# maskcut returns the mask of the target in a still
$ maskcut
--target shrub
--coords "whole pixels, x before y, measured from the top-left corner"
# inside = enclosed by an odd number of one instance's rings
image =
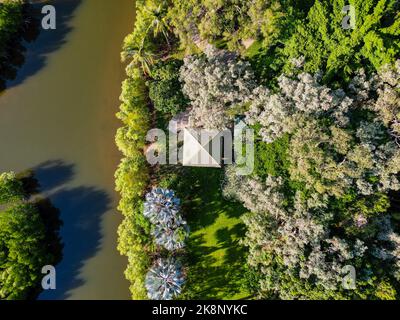
[[[181,111],[185,110],[188,102],[182,92],[182,86],[179,79],[180,71],[180,67],[184,64],[179,60],[167,60],[169,61],[157,63],[152,70],[152,80],[148,82],[149,92],[149,96],[153,103],[156,110],[157,110],[164,114],[175,115]]]

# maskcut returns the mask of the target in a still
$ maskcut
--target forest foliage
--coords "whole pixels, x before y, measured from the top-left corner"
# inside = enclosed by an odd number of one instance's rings
[[[131,289],[135,298],[144,298],[144,276],[156,251],[156,244],[150,239],[151,228],[141,214],[142,202],[154,168],[148,168],[143,157],[146,146],[145,131],[154,121],[153,107],[162,115],[168,117],[187,109],[197,125],[206,128],[228,128],[238,116],[256,131],[255,169],[252,175],[241,177],[236,175],[234,168],[228,166],[225,172],[224,195],[232,200],[239,201],[250,211],[243,216],[246,232],[241,243],[248,248],[245,278],[254,297],[272,299],[398,299],[400,292],[399,180],[400,166],[400,35],[399,0],[304,1],[276,0],[203,0],[199,1],[155,0],[138,0],[135,30],[125,40],[122,56],[129,64],[127,68],[128,80],[124,82],[120,118],[125,125],[117,133],[117,143],[125,157],[117,172],[117,189],[122,193],[121,210],[127,215],[120,229],[120,250],[130,257],[127,273],[133,285]],[[345,14],[341,9],[347,4],[353,5],[356,13],[355,29],[343,29],[342,22]],[[171,179],[179,181],[181,171],[177,169]],[[356,271],[356,278],[348,278],[349,268]]]
[[[120,253],[127,256],[129,263],[125,273],[126,277],[131,283],[131,291],[134,299],[145,299],[147,295],[144,286],[145,275],[150,264],[149,254],[154,250],[150,234],[150,224],[142,214],[143,198],[149,179],[149,172],[143,151],[145,146],[145,138],[150,125],[149,113],[147,109],[147,93],[142,72],[137,68],[128,79],[124,81],[122,88],[120,112],[116,115],[125,125],[118,130],[116,137],[116,143],[124,156],[115,174],[116,184],[116,190],[122,195],[118,208],[124,214],[124,219],[118,230],[118,249]]]
[[[23,5],[24,1],[20,0],[8,0],[0,2],[0,69],[0,76],[4,76],[2,70],[11,58],[8,51],[10,45],[12,40],[14,39],[21,28],[23,23]]]
[[[28,200],[28,195],[21,180],[12,172],[0,173],[0,300],[13,300],[32,299],[40,292],[41,280],[43,276],[41,272],[43,266],[55,264],[59,256],[60,244],[50,241],[59,241],[57,233],[58,231],[57,227],[49,228],[49,222],[44,218],[44,214],[40,209],[39,205]]]

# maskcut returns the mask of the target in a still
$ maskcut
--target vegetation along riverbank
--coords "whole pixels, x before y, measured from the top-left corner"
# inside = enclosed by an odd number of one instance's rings
[[[19,66],[23,63],[24,59],[23,55],[24,49],[21,42],[24,37],[27,40],[36,33],[31,30],[28,36],[28,30],[33,29],[34,25],[30,12],[30,7],[25,0],[5,0],[0,2],[0,90],[3,90],[5,85],[5,81],[15,78],[18,66]]]
[[[326,1],[214,1],[140,0],[136,2],[137,15],[134,31],[125,38],[122,55],[127,64],[127,80],[123,83],[122,104],[118,117],[124,123],[117,133],[116,142],[124,156],[116,173],[116,186],[122,197],[119,208],[126,217],[119,230],[119,251],[130,259],[126,272],[133,299],[145,299],[154,296],[154,282],[160,269],[160,259],[169,259],[171,274],[178,279],[173,287],[158,287],[179,299],[398,299],[400,274],[399,201],[400,144],[399,91],[400,82],[399,2],[394,0],[350,0],[357,13],[356,27],[352,29],[342,27],[344,1]],[[228,128],[238,117],[256,131],[255,170],[250,176],[238,177],[230,165],[224,169],[184,167],[180,165],[150,166],[145,157],[147,129],[156,127],[166,129],[168,121],[185,111],[198,127],[209,129]],[[153,225],[144,213],[154,202],[145,196],[153,189],[172,190],[180,202],[179,211],[190,231],[184,245],[177,250],[167,250],[158,239]],[[343,285],[343,275],[349,267],[358,274],[348,285]],[[159,208],[173,200],[160,197]],[[168,236],[175,233],[169,228]]]

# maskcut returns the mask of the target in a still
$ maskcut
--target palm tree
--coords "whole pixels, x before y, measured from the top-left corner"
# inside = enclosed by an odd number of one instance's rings
[[[148,297],[153,300],[171,300],[177,296],[181,293],[182,287],[185,281],[181,266],[179,262],[175,259],[170,257],[165,259],[161,258],[157,260],[147,274],[145,280],[145,286],[147,290]]]
[[[174,192],[171,190],[158,188],[154,188],[153,190],[146,195],[146,201],[144,204],[144,216],[149,219],[151,223],[156,224],[163,224],[169,226],[169,227],[181,225],[183,222],[181,217],[178,213],[180,209],[180,199],[176,197]]]
[[[152,234],[155,239],[156,244],[160,245],[169,251],[173,251],[181,249],[185,246],[185,240],[187,239],[189,232],[188,226],[186,225],[186,221],[183,220],[183,223],[177,226],[171,227],[164,224],[158,224],[154,226],[152,230]]]
[[[129,59],[133,59],[127,68],[128,71],[135,66],[140,65],[144,73],[151,76],[151,67],[154,63],[155,54],[146,50],[145,47],[146,39],[150,30],[152,29],[154,37],[162,33],[167,42],[168,46],[170,46],[169,38],[168,34],[169,28],[166,17],[165,5],[161,4],[156,8],[150,9],[145,6],[144,9],[148,15],[147,19],[149,19],[149,25],[144,33],[144,35],[139,44],[132,41],[132,43],[127,43],[122,54],[122,60],[125,61],[129,58]]]
[[[142,69],[145,74],[150,75],[151,75],[151,67],[154,63],[154,54],[145,50],[142,45],[139,47],[131,47],[125,48],[125,49],[122,53],[122,60],[125,61],[128,59],[132,60],[128,66],[127,69],[128,70],[134,67],[139,65]]]
[[[153,33],[154,37],[162,33],[167,42],[168,46],[170,46],[169,38],[168,34],[170,30],[168,23],[167,23],[165,7],[161,3],[157,8],[153,9],[149,9],[146,7],[144,8],[145,10],[148,14],[151,21],[150,22],[147,32],[151,29],[153,29]]]

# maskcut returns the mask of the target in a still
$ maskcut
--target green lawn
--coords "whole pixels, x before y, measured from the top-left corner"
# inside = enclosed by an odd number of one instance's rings
[[[221,193],[221,178],[224,170],[205,168],[185,168],[185,176],[180,175],[178,179],[184,179],[186,183],[182,183],[177,195],[183,199],[183,207],[190,229],[190,236],[187,247],[188,255],[188,269],[187,282],[181,299],[241,299],[250,298],[245,286],[246,260],[246,249],[239,244],[239,239],[244,236],[245,228],[239,217],[246,211],[241,205],[225,200]]]

